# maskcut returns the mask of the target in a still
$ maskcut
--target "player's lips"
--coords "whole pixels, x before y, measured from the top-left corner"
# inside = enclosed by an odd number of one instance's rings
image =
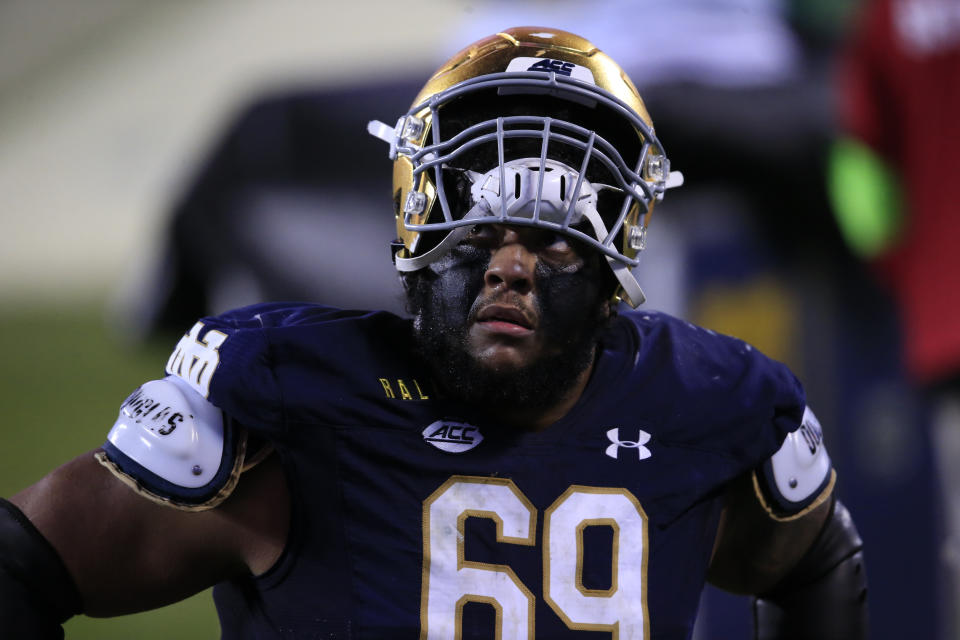
[[[527,335],[534,332],[534,322],[520,309],[516,307],[498,304],[491,304],[481,309],[476,315],[476,324],[489,331],[518,337]]]

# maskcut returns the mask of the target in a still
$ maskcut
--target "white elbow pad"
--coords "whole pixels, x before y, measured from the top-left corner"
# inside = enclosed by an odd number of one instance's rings
[[[127,484],[154,500],[188,509],[211,508],[227,497],[235,485],[243,459],[245,440],[242,430],[231,427],[224,418],[222,412],[180,378],[169,376],[164,379],[147,382],[130,395],[121,406],[118,417],[97,459]]]
[[[822,429],[812,410],[808,406],[804,412],[800,427],[788,435],[778,451],[766,461],[757,475],[761,489],[771,508],[779,515],[789,515],[799,513],[809,506],[821,495],[833,479],[831,462],[824,443]]]

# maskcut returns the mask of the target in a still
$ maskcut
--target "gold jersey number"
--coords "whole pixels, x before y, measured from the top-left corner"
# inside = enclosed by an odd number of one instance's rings
[[[571,630],[610,631],[614,640],[646,640],[650,637],[646,590],[648,533],[646,514],[635,497],[625,489],[572,485],[544,513],[542,538],[543,568],[543,598]],[[423,568],[421,602],[421,640],[461,639],[463,607],[468,602],[486,603],[494,607],[497,640],[533,640],[535,636],[535,596],[508,565],[473,562],[465,559],[464,544],[465,523],[468,517],[487,518],[495,522],[497,542],[530,546],[536,545],[537,510],[510,479],[454,475],[428,497],[423,506]],[[583,584],[584,529],[596,525],[609,526],[614,531],[609,589],[589,589]]]

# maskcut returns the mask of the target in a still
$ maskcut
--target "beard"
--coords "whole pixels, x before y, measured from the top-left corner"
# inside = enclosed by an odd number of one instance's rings
[[[592,365],[602,332],[610,321],[596,266],[585,267],[573,272],[550,268],[538,263],[534,276],[536,291],[536,311],[545,347],[536,357],[520,365],[493,366],[471,353],[468,334],[471,322],[479,309],[493,302],[514,303],[511,297],[519,294],[507,292],[489,297],[482,296],[484,277],[490,258],[488,251],[461,245],[435,264],[409,275],[405,281],[408,309],[414,317],[414,338],[419,352],[429,366],[438,386],[448,397],[475,407],[490,408],[500,412],[516,409],[525,411],[549,409],[562,400],[577,383],[580,375]]]

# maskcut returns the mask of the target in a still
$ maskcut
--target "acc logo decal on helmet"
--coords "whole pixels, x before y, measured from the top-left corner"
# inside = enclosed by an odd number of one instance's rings
[[[511,60],[506,69],[507,72],[533,71],[552,72],[596,85],[593,74],[588,68],[577,65],[572,62],[549,58],[519,57]]]

